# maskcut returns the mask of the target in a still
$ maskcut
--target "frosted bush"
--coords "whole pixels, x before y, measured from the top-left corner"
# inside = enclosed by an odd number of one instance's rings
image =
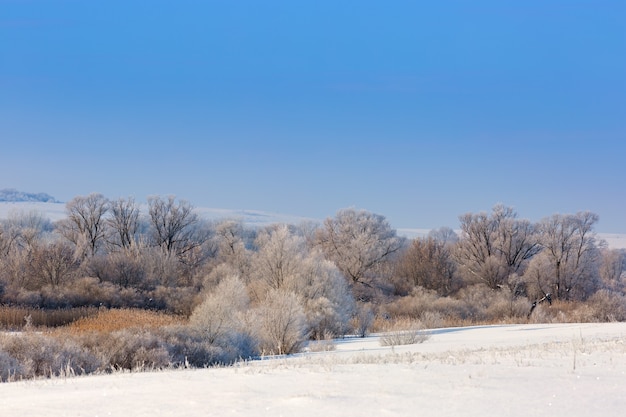
[[[355,302],[345,279],[331,262],[324,260],[318,252],[306,258],[302,266],[302,272],[292,286],[292,290],[302,298],[304,308],[312,339],[322,339],[332,335],[333,337],[345,335],[349,330],[349,324],[355,310]]]
[[[380,341],[381,346],[391,346],[406,345],[422,343],[430,338],[430,334],[419,326],[415,326],[413,329],[401,330],[389,332],[381,336]]]
[[[421,315],[419,320],[424,328],[429,329],[443,327],[444,323],[443,319],[440,313],[431,311],[427,311]]]
[[[262,304],[257,310],[256,314],[259,320],[257,329],[257,333],[259,342],[259,351],[264,354],[290,354],[298,352],[307,338],[307,334],[306,317],[297,296],[292,292],[276,290],[270,290]]]
[[[11,368],[18,371],[16,377],[32,378],[42,376],[53,376],[64,375],[68,373],[77,374],[90,373],[98,369],[101,363],[95,355],[70,338],[66,338],[62,340],[43,334],[27,332],[20,334],[0,336],[0,351],[4,351],[6,355],[15,359],[20,364]]]
[[[373,310],[370,305],[361,303],[357,306],[353,324],[355,332],[358,336],[363,338],[368,335],[373,324],[375,319],[375,315]]]
[[[201,304],[197,306],[191,315],[190,320],[190,325],[198,331],[205,339],[209,343],[215,345],[226,346],[236,333],[241,332],[243,328],[242,316],[249,304],[249,299],[244,283],[236,276],[230,276],[222,281],[216,288],[213,293],[209,294]]]
[[[621,294],[612,292],[608,290],[600,290],[590,297],[588,301],[589,306],[593,312],[592,314],[595,321],[603,322],[620,321],[626,320],[626,297]]]
[[[6,352],[0,349],[0,382],[5,382],[7,381],[21,379],[23,375],[23,369],[19,361]]]
[[[171,365],[170,357],[166,347],[162,340],[155,335],[147,331],[123,330],[112,333],[104,339],[104,345],[101,352],[104,356],[106,369],[126,369],[130,370],[143,369],[156,369],[165,368]]]

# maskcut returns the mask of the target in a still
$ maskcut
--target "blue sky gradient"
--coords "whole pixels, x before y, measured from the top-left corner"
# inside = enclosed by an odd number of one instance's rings
[[[536,1],[274,1],[0,0],[0,187],[48,193],[62,200],[97,191],[111,198],[173,194],[198,206],[264,210],[324,219],[344,207],[363,208],[386,216],[395,228],[457,227],[459,214],[490,210],[497,202],[515,207],[521,217],[535,221],[552,214],[591,210],[600,215],[599,231],[626,233],[626,1]]]

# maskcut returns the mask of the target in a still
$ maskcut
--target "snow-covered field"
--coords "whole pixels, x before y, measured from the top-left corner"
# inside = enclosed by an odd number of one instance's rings
[[[424,343],[405,346],[381,347],[377,335],[363,339],[351,338],[337,341],[335,351],[306,353],[286,358],[269,358],[226,368],[130,373],[21,382],[0,384],[0,416],[15,416],[291,416],[339,417],[352,416],[585,416],[622,417],[626,409],[626,323],[604,324],[537,324],[438,329]]]
[[[201,217],[210,220],[235,219],[241,221],[245,224],[253,226],[264,226],[277,223],[296,224],[307,221],[312,222],[320,222],[320,219],[312,219],[299,216],[280,213],[274,213],[255,210],[237,210],[213,208],[197,207],[196,210]],[[64,203],[22,202],[0,202],[0,219],[4,219],[8,217],[13,213],[18,212],[28,213],[33,212],[37,212],[41,213],[54,222],[66,216]],[[616,249],[626,249],[626,234],[610,233],[598,233],[598,239],[606,241],[609,248]],[[406,228],[397,228],[397,233],[402,236],[412,238],[425,237],[428,233],[430,229]]]

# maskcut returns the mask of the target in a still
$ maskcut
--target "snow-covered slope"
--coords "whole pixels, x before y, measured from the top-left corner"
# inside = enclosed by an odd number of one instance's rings
[[[239,210],[199,207],[195,207],[196,212],[202,217],[209,220],[234,219],[238,220],[250,225],[263,226],[278,223],[296,224],[305,221],[317,221],[314,219],[309,219],[304,217],[278,213],[265,212],[256,210]],[[8,218],[12,213],[25,213],[36,212],[40,213],[54,221],[64,218],[66,215],[64,203],[37,202],[0,202],[0,219]]]
[[[5,219],[15,213],[27,213],[36,212],[41,214],[53,221],[60,220],[66,216],[65,208],[65,204],[52,202],[0,202],[0,219]]]
[[[271,358],[226,368],[116,374],[0,384],[0,415],[32,417],[83,416],[296,416],[300,417],[407,416],[526,417],[530,415],[552,417],[624,416],[626,402],[626,323],[605,324],[539,324],[437,329],[425,343],[406,346],[380,347],[378,336],[337,341],[336,351],[304,354],[287,358]]]

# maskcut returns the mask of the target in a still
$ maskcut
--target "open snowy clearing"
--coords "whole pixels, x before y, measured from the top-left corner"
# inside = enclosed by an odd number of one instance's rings
[[[604,324],[537,324],[438,329],[424,343],[405,346],[381,347],[378,335],[363,339],[351,338],[337,341],[335,351],[306,353],[290,357],[262,359],[227,368],[119,374],[7,383],[0,385],[0,414],[8,416],[255,416],[489,416],[623,416],[626,409],[626,323]]]

